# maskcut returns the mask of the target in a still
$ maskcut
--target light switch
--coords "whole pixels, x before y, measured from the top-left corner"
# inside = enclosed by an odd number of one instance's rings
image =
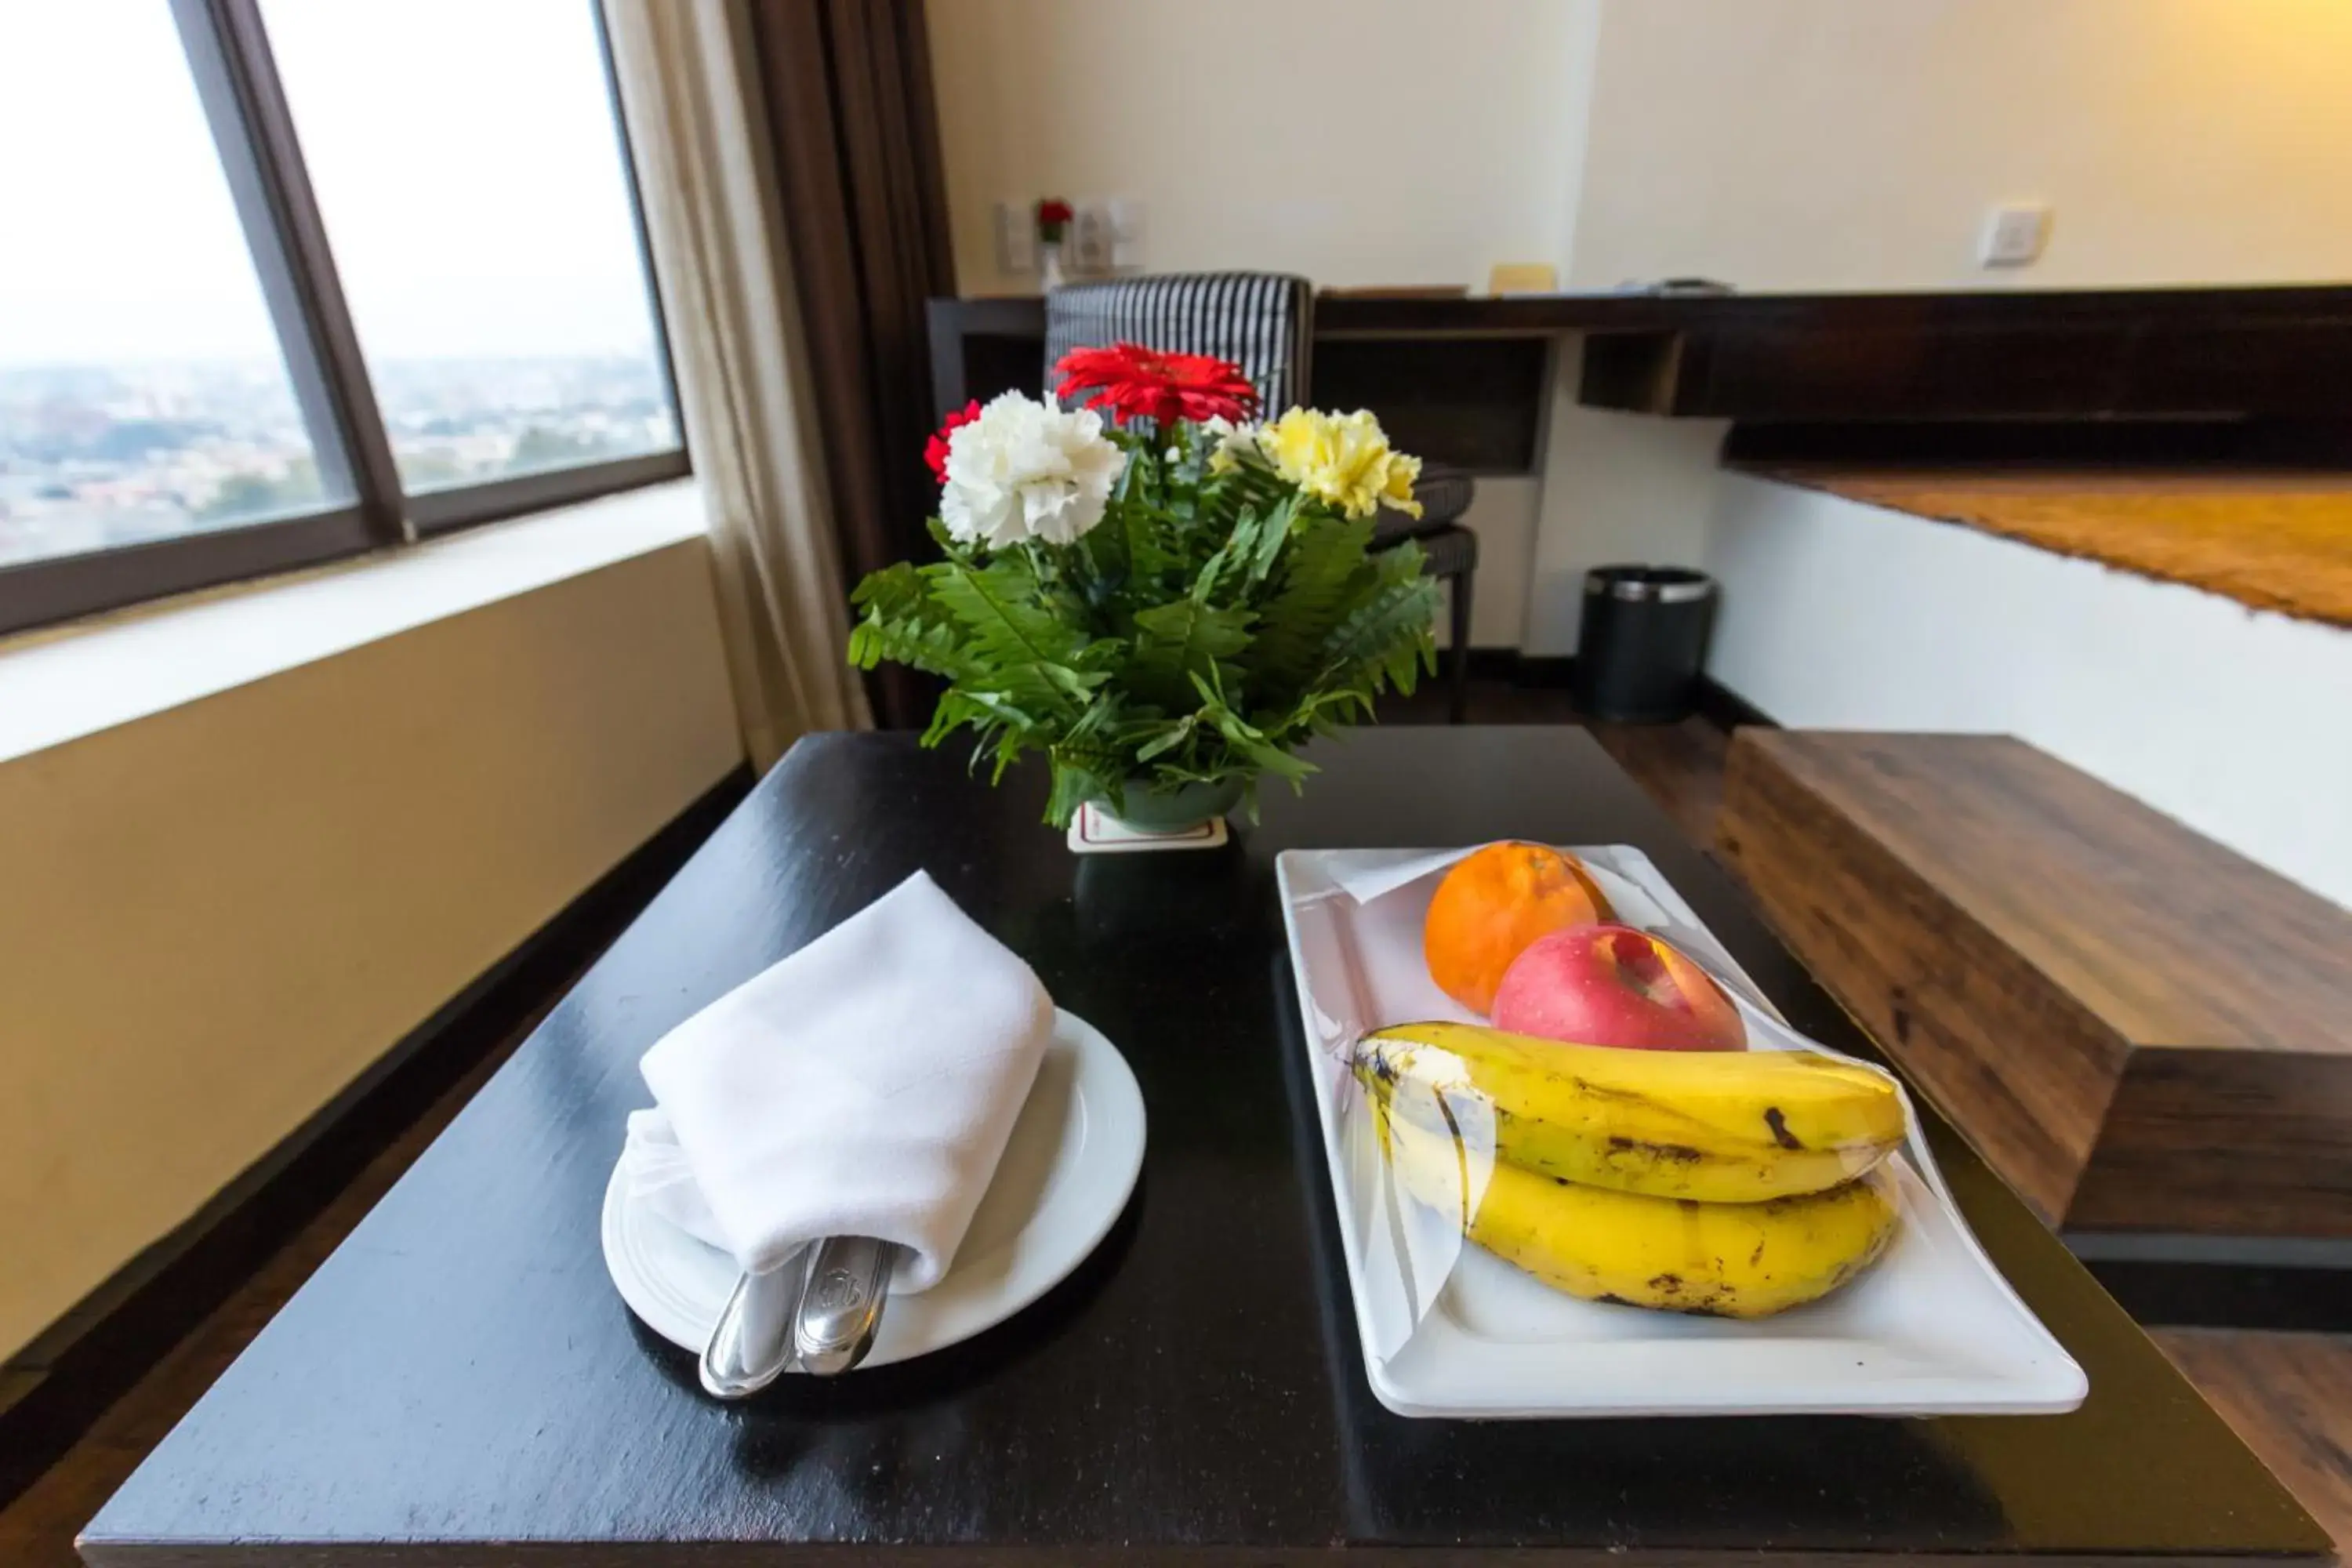
[[[1987,268],[2028,266],[2039,259],[2045,247],[2052,221],[2052,209],[2043,204],[2014,204],[1997,206],[1988,212],[1980,240],[1979,263]]]
[[[1105,205],[1111,232],[1110,265],[1114,270],[1139,270],[1143,265],[1143,247],[1145,229],[1143,204],[1138,198],[1112,197]]]
[[[1077,202],[1069,238],[1067,253],[1074,271],[1086,276],[1100,276],[1111,269],[1114,243],[1114,229],[1108,204],[1095,199]]]
[[[1029,274],[1036,269],[1034,205],[1012,199],[1000,199],[993,208],[997,268],[1001,273]]]

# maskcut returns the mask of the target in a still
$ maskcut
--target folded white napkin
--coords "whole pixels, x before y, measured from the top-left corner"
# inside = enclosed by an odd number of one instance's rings
[[[943,1277],[989,1183],[1052,1033],[1055,1005],[1028,966],[966,916],[927,874],[918,872],[877,901],[677,1026],[646,1052],[639,1066],[659,1108],[632,1115],[625,1157],[632,1194],[689,1232],[729,1251],[749,1271],[774,1268],[807,1242],[835,1235],[876,1237],[907,1247],[893,1289],[920,1291]]]

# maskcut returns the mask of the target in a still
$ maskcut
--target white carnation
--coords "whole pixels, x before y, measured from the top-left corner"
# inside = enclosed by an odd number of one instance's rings
[[[1013,391],[990,401],[977,418],[950,433],[940,516],[951,537],[1000,549],[1032,537],[1060,545],[1071,542],[1097,525],[1127,458],[1102,432],[1102,420],[1093,410],[1063,411]]]

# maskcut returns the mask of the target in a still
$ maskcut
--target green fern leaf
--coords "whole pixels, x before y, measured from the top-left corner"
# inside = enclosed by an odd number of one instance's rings
[[[848,647],[848,661],[858,668],[872,669],[887,659],[954,680],[961,679],[971,670],[971,663],[953,626],[906,621],[894,623],[870,618],[853,628]]]
[[[1424,658],[1433,670],[1434,645],[1431,628],[1438,601],[1438,587],[1433,579],[1418,576],[1409,581],[1382,583],[1326,636],[1314,687],[1377,690],[1383,680],[1409,693]]]
[[[1266,601],[1248,670],[1264,702],[1286,708],[1308,689],[1326,662],[1325,644],[1379,574],[1365,555],[1372,527],[1368,520],[1352,521],[1326,516],[1315,518],[1291,531],[1273,594]]]
[[[1297,783],[1316,769],[1278,745],[1271,736],[1234,710],[1212,681],[1196,675],[1192,681],[1202,700],[1202,718],[1215,728],[1228,747],[1257,768]]]
[[[1161,721],[1147,732],[1137,734],[1130,738],[1134,755],[1139,763],[1153,761],[1177,749],[1192,739],[1198,721],[1198,715],[1188,715],[1180,720]]]
[[[1138,637],[1122,683],[1140,700],[1173,710],[1190,706],[1192,676],[1213,674],[1219,662],[1232,658],[1250,644],[1250,612],[1237,608],[1209,608],[1190,598],[1137,612]]]
[[[973,666],[957,682],[974,692],[988,691],[1037,719],[1071,719],[1108,673],[1080,668],[1089,640],[1084,631],[1043,605],[1034,573],[1018,558],[1007,554],[979,569],[955,562],[942,564],[932,581],[932,595],[968,633]]]
[[[853,630],[848,647],[849,662],[860,668],[874,668],[885,658],[956,679],[971,665],[956,623],[930,596],[929,582],[919,568],[902,563],[867,576],[852,596],[865,616]]]
[[[1286,496],[1258,517],[1256,532],[1251,542],[1249,557],[1248,580],[1253,585],[1264,583],[1272,572],[1293,531],[1298,499],[1295,493]]]

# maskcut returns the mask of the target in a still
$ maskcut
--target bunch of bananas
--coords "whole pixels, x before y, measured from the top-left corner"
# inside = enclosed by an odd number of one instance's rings
[[[1391,1167],[1416,1199],[1457,1215],[1466,1237],[1559,1289],[1587,1299],[1737,1318],[1760,1318],[1826,1295],[1869,1266],[1884,1250],[1896,1226],[1894,1178],[1882,1163],[1906,1134],[1901,1097],[1882,1075],[1831,1057],[1801,1052],[1667,1052],[1563,1044],[1460,1023],[1415,1023],[1382,1029],[1361,1039],[1354,1066],[1370,1098]]]

